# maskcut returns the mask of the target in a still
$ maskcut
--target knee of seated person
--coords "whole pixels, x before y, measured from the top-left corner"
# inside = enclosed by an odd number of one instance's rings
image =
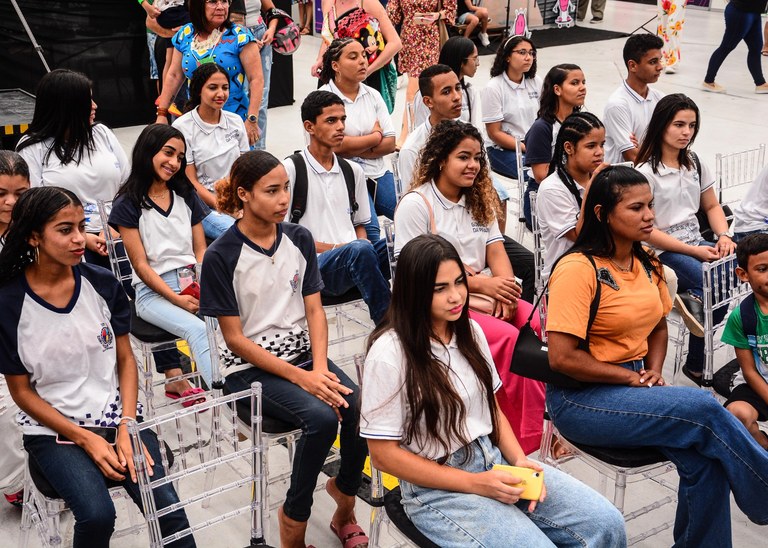
[[[116,516],[116,512],[113,504],[103,505],[94,501],[80,508],[76,517],[76,523],[79,530],[85,533],[92,532],[94,536],[101,537],[106,532],[110,532],[114,531]]]
[[[744,424],[747,425],[755,421],[757,417],[757,412],[749,403],[742,401],[733,401],[725,408]]]
[[[355,258],[360,256],[369,255],[373,257],[377,257],[375,250],[373,246],[372,242],[366,239],[356,239],[352,241],[345,245],[345,247],[349,246],[349,250]]]
[[[481,20],[487,19],[489,14],[487,9],[483,7],[479,7],[475,12],[475,15]]]

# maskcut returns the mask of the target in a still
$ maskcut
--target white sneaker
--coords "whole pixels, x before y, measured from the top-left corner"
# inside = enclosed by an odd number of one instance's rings
[[[478,35],[480,42],[484,47],[489,47],[490,43],[489,37],[487,33],[480,32]]]

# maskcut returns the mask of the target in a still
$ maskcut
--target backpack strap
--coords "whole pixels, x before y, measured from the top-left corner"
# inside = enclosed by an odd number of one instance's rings
[[[301,153],[298,151],[288,157],[294,163],[295,173],[295,179],[292,196],[292,204],[290,218],[290,223],[297,224],[306,211],[308,187],[308,174],[306,164]]]
[[[755,298],[753,292],[743,299],[739,306],[743,333],[747,337],[750,347],[754,349],[757,347],[756,335],[757,319],[757,315],[755,309]]]
[[[418,196],[422,199],[427,210],[428,215],[429,219],[429,234],[437,234],[434,211],[430,203],[426,197],[421,193],[415,190],[413,190],[408,192],[401,198],[400,202],[402,202],[402,198],[410,194],[414,194]],[[399,206],[399,202],[396,207],[395,212]]]
[[[354,223],[354,216],[359,208],[359,205],[356,200],[355,185],[355,177],[353,169],[349,162],[343,158],[336,156],[345,180],[350,208],[350,220]],[[375,215],[375,211],[371,211],[371,215]]]

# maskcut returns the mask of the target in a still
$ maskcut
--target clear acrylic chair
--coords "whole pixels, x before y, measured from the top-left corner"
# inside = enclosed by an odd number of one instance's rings
[[[111,230],[105,230],[104,234],[111,268],[114,275],[128,292],[131,309],[131,328],[130,335],[133,348],[138,349],[137,363],[139,372],[139,382],[145,414],[150,417],[160,410],[200,399],[201,393],[173,400],[164,397],[158,401],[155,396],[155,389],[161,389],[165,392],[166,383],[181,380],[186,380],[199,387],[202,385],[201,375],[196,368],[190,352],[189,358],[178,349],[187,347],[184,340],[138,317],[130,288],[133,274],[133,270],[126,252],[123,247],[121,238],[112,234]],[[161,352],[174,352],[178,354],[181,368],[185,371],[183,375],[169,379],[155,379],[154,354]],[[99,200],[97,204],[103,226],[107,227],[109,214],[113,202]]]
[[[727,154],[716,153],[715,166],[716,176],[715,189],[721,204],[732,206],[739,202],[743,194],[743,190],[739,188],[752,183],[765,165],[766,159],[766,146],[764,142],[755,148]]]
[[[265,545],[265,469],[263,459],[261,408],[261,385],[254,382],[250,389],[232,394],[213,397],[195,406],[174,411],[140,423],[128,420],[128,427],[144,513],[149,534],[149,547],[158,548],[190,534],[199,535],[203,530],[241,516],[248,516],[250,524],[249,546]],[[143,430],[156,432],[161,448],[165,443],[173,450],[178,466],[177,471],[170,468],[165,452],[161,452],[165,477],[156,479],[149,475],[149,466],[141,447],[140,434]],[[160,530],[159,518],[179,508],[185,509],[191,524],[188,529],[164,538]],[[179,486],[180,503],[158,510],[152,490],[171,483]],[[250,433],[245,440],[241,439],[234,409],[236,402],[245,399],[250,403]],[[203,507],[202,518],[194,522],[189,509],[194,508],[198,516],[197,506]],[[220,481],[212,486],[206,479],[213,476],[214,471]],[[204,503],[216,500],[215,510]],[[224,511],[223,506],[233,504],[235,508]]]
[[[538,312],[540,320],[543,341],[546,342],[546,327],[547,307],[546,284],[542,276],[544,265],[544,256],[545,250],[541,233],[541,227],[537,215],[537,207],[536,203],[537,197],[537,192],[531,192],[530,197],[533,234],[533,248],[535,272],[534,275],[534,286],[536,295],[539,299]]]
[[[395,229],[393,221],[386,219],[383,224],[385,233],[386,243],[392,283],[394,282],[395,273],[397,260],[395,256]]]

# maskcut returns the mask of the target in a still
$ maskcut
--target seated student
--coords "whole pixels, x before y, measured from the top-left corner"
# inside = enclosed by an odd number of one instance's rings
[[[181,287],[183,270],[195,270],[195,264],[201,262],[206,246],[201,222],[205,215],[202,203],[185,174],[185,141],[178,129],[162,124],[151,124],[142,131],[133,149],[131,174],[119,190],[109,217],[109,225],[119,231],[134,271],[132,283],[136,293],[136,312],[139,317],[187,341],[197,366],[209,387],[212,382],[210,351],[204,321],[197,316],[199,305],[198,296],[184,292],[185,287]],[[182,402],[185,407],[204,400],[202,396],[196,399],[191,397],[204,391],[200,388],[192,388],[185,379],[165,384],[165,394],[170,399],[189,398]],[[162,371],[168,379],[182,375],[180,367]]]
[[[402,506],[415,527],[438,546],[449,548],[507,546],[579,546],[619,548],[627,545],[623,517],[607,499],[562,471],[528,459],[501,409],[497,396],[501,382],[491,362],[490,349],[481,329],[468,315],[468,276],[457,250],[441,236],[424,234],[408,242],[402,250],[395,275],[392,304],[383,323],[373,332],[364,367],[360,427],[361,435],[367,438],[372,460],[378,468],[399,478],[402,495]],[[543,472],[546,491],[538,500],[521,500],[520,478],[492,466],[508,464]]]
[[[736,274],[741,280],[749,283],[753,291],[752,296],[740,306],[736,307],[730,314],[721,338],[724,343],[734,346],[740,371],[732,381],[732,391],[724,406],[741,421],[753,437],[763,448],[768,449],[768,437],[759,427],[757,421],[768,421],[768,355],[765,350],[768,346],[768,291],[763,283],[768,269],[768,234],[753,234],[740,241],[736,251],[738,263]],[[750,316],[743,314],[745,305],[752,308]]]
[[[734,241],[738,242],[745,237],[751,234],[768,232],[768,166],[765,166],[747,190],[739,203],[733,209],[733,223]]]
[[[663,69],[661,48],[665,45],[663,40],[657,36],[645,33],[630,36],[623,47],[623,57],[628,74],[626,80],[613,92],[605,106],[603,120],[606,130],[606,141],[605,152],[606,162],[612,164],[628,161],[634,162],[638,151],[638,144],[642,140],[655,106],[664,95],[661,91],[651,88],[649,84],[656,83]]]
[[[483,91],[483,120],[488,136],[486,143],[492,170],[513,179],[518,179],[517,156],[526,152],[525,143],[520,142],[521,150],[517,151],[515,137],[524,137],[535,120],[539,105],[539,99],[542,86],[541,76],[537,76],[537,50],[531,39],[521,36],[512,36],[506,40],[498,50],[490,71],[491,78]],[[524,209],[530,210],[529,191],[525,195]],[[533,184],[528,177],[528,187]]]
[[[390,292],[388,280],[390,272],[385,239],[372,242],[367,239],[365,229],[371,214],[364,175],[360,166],[337,157],[334,151],[343,141],[346,116],[343,100],[333,93],[319,90],[309,93],[300,108],[305,131],[309,134],[310,144],[296,155],[287,158],[283,161],[291,186],[291,205],[286,211],[286,218],[309,229],[315,241],[319,268],[324,284],[322,295],[340,296],[355,288],[359,291],[368,307],[371,318],[378,324],[389,304]],[[305,188],[304,210],[296,216],[297,181],[301,179]],[[354,177],[354,185],[347,181],[348,176]],[[350,185],[354,187],[354,196],[349,191]]]
[[[24,456],[21,442],[21,431],[15,420],[18,408],[13,401],[3,376],[0,380],[0,490],[10,504],[21,508],[23,501]],[[11,213],[17,200],[30,186],[28,166],[22,157],[15,152],[0,150],[0,251],[4,243],[3,237],[11,220]]]
[[[660,261],[675,271],[678,277],[680,293],[674,297],[686,306],[680,310],[688,313],[685,320],[691,331],[686,362],[681,369],[684,375],[700,386],[704,362],[704,328],[702,264],[720,259],[734,252],[736,245],[728,233],[729,228],[725,216],[714,189],[715,177],[708,167],[691,150],[700,126],[699,108],[691,99],[681,93],[664,96],[657,104],[637,155],[638,170],[649,180],[654,196],[655,212],[654,229],[647,241],[658,251]],[[703,240],[696,214],[700,210],[704,211],[717,240],[716,244]],[[719,323],[727,312],[724,308],[714,311],[714,322]]]
[[[190,99],[187,105],[185,114],[173,122],[173,126],[183,134],[187,145],[186,154],[187,167],[185,171],[188,179],[194,186],[199,197],[208,208],[215,209],[214,183],[228,174],[234,161],[243,153],[250,150],[247,133],[243,122],[239,115],[222,109],[229,96],[229,77],[226,69],[215,63],[206,63],[196,69],[190,81]],[[234,218],[211,210],[203,220],[203,226],[206,236],[215,240],[234,223]]]
[[[75,548],[108,547],[115,523],[115,508],[107,488],[119,483],[139,507],[141,502],[126,419],[137,419],[142,408],[137,403],[137,369],[129,338],[130,307],[123,289],[110,271],[81,261],[86,244],[84,208],[75,194],[59,187],[37,187],[26,192],[16,204],[0,258],[0,370],[20,411],[16,421],[22,426],[24,449],[42,474],[72,511],[75,519],[73,544]],[[154,480],[164,474],[156,436],[145,429],[141,437]],[[178,509],[160,518],[161,532],[165,537],[190,528],[184,510]],[[180,501],[170,483],[152,490],[159,510]],[[114,431],[114,444],[91,430],[94,426]],[[168,545],[179,548],[196,545],[191,534]]]
[[[527,132],[525,138],[525,165],[530,167],[533,178],[526,191],[526,200],[529,204],[524,210],[526,217],[526,226],[531,229],[529,193],[538,189],[538,186],[548,174],[557,135],[561,124],[571,113],[580,111],[584,104],[587,91],[585,77],[579,66],[572,64],[560,64],[551,68],[543,80],[540,96],[540,105],[536,119]]]
[[[641,245],[652,233],[654,195],[645,177],[635,169],[617,165],[601,171],[592,182],[585,199],[583,227],[570,253],[561,259],[552,272],[547,323],[550,367],[584,383],[582,388],[547,387],[547,408],[557,429],[570,440],[586,445],[628,448],[653,447],[676,465],[679,481],[677,514],[673,531],[675,546],[731,546],[730,493],[748,518],[758,524],[768,524],[768,455],[732,414],[728,413],[708,392],[694,387],[668,386],[661,374],[668,343],[666,317],[672,304],[660,270],[660,262],[648,254]],[[600,290],[595,320],[589,325],[590,307]]]
[[[417,170],[419,157],[435,125],[444,120],[456,120],[461,112],[463,98],[461,85],[454,71],[446,65],[434,65],[423,70],[419,78],[419,85],[424,104],[429,108],[430,114],[425,123],[412,131],[400,151],[398,162],[399,172],[404,188],[411,188],[418,176]],[[535,275],[533,254],[523,246],[504,235],[504,248],[517,274],[522,280],[522,298],[532,301],[535,297],[534,290]],[[498,187],[494,184],[497,195],[502,204],[497,213],[497,219],[506,216],[503,197],[498,193]],[[504,233],[499,225],[500,233]]]
[[[482,45],[486,47],[490,46],[490,40],[487,32],[490,19],[488,9],[480,6],[480,1],[476,2],[472,0],[457,0],[456,21],[456,25],[467,25],[463,37],[469,38],[479,23],[481,25],[481,29],[478,35],[479,40]]]
[[[482,138],[475,126],[447,119],[436,126],[422,152],[417,175],[409,193],[402,198],[395,217],[395,255],[399,254],[405,244],[420,234],[437,233],[452,242],[457,249],[470,275],[468,284],[471,291],[488,297],[495,305],[493,310],[473,311],[471,317],[480,324],[489,340],[494,361],[504,383],[501,405],[526,453],[538,448],[542,431],[544,404],[544,389],[541,383],[523,378],[508,372],[520,328],[524,325],[532,310],[532,305],[522,299],[496,221],[496,213],[499,207],[490,180],[487,159],[483,153]],[[532,327],[540,330],[538,315],[533,314]]]
[[[392,220],[397,200],[393,175],[387,168],[384,157],[395,151],[395,131],[386,105],[379,92],[363,83],[366,78],[368,63],[362,44],[351,37],[332,41],[324,55],[322,69],[319,79],[322,90],[333,92],[344,101],[347,117],[345,125],[345,136],[340,146],[335,149],[336,154],[356,162],[363,169],[366,179],[373,182],[374,195],[370,199],[371,219],[365,230],[370,241],[380,240],[378,213]]]
[[[345,545],[355,546],[367,542],[367,537],[356,523],[354,507],[367,450],[365,442],[357,434],[358,397],[356,385],[327,356],[327,324],[320,297],[323,282],[320,276],[312,234],[305,227],[282,222],[291,199],[286,171],[275,157],[264,151],[252,151],[235,161],[230,177],[216,184],[219,209],[228,212],[243,211],[243,217],[207,250],[204,262],[201,313],[218,318],[222,369],[227,389],[234,392],[246,389],[254,382],[262,383],[264,413],[302,429],[286,500],[279,513],[281,546],[302,546],[311,509],[314,486],[341,423],[341,468],[337,478],[328,480],[325,488],[337,504],[330,526]]]

